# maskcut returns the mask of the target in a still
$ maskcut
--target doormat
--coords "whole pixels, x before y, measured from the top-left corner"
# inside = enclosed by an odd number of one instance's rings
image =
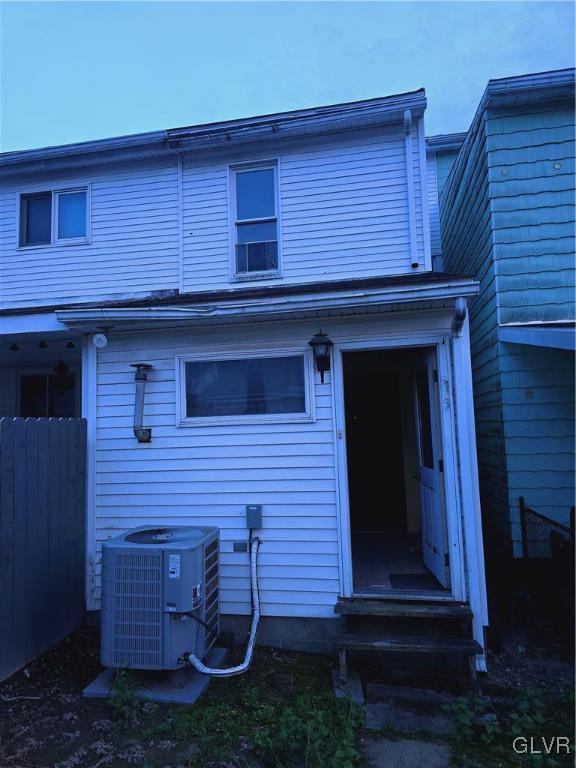
[[[429,590],[437,590],[443,588],[432,574],[421,573],[423,574],[393,574],[389,575],[390,585],[392,589]]]

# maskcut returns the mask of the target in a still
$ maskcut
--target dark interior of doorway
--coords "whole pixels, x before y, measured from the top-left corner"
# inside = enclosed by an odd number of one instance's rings
[[[343,353],[346,431],[354,593],[374,594],[388,592],[436,592],[444,589],[424,564],[422,553],[420,509],[416,471],[417,436],[413,408],[413,382],[420,358],[417,350],[379,350],[373,351]]]

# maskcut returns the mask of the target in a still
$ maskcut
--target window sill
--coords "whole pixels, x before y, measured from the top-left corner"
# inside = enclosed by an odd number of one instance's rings
[[[61,247],[66,247],[82,245],[84,246],[91,245],[91,240],[88,238],[83,238],[81,239],[70,239],[57,241],[48,243],[29,245],[17,245],[17,250],[37,250],[49,248],[49,249]]]
[[[221,426],[233,426],[250,425],[269,424],[310,423],[315,421],[315,417],[309,413],[299,414],[285,414],[272,414],[237,416],[218,416],[208,417],[186,418],[177,423],[177,428],[191,428]]]
[[[283,276],[279,270],[247,273],[245,273],[232,275],[230,279],[233,282],[245,282],[255,280],[262,280],[281,279]]]

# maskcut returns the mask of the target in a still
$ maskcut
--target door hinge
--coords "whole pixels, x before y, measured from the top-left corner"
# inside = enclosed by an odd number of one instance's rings
[[[438,465],[440,474],[441,473],[444,473],[444,467],[443,460],[441,459],[439,459]]]
[[[436,384],[438,381],[438,371],[437,369],[433,369],[433,380]]]
[[[450,567],[449,566],[450,561],[449,554],[447,553],[445,553],[444,558],[444,563],[446,568]]]

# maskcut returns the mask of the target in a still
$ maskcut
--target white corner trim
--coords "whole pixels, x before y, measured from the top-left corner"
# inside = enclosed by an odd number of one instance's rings
[[[411,265],[415,269],[420,266],[418,257],[416,223],[414,180],[414,174],[412,148],[412,115],[410,110],[404,111],[405,149],[406,174],[407,186],[410,253]]]
[[[475,428],[473,404],[472,375],[469,336],[469,321],[466,315],[461,334],[452,337],[452,349],[454,360],[456,421],[457,425],[458,443],[461,447],[460,478],[464,517],[463,523],[468,571],[468,584],[469,600],[473,614],[473,637],[483,648],[485,644],[484,629],[488,623],[488,619],[484,557]],[[483,655],[476,660],[478,670],[485,668],[485,659]]]
[[[180,292],[184,292],[184,246],[183,229],[184,225],[183,206],[183,157],[182,153],[178,153],[177,160],[177,193],[178,215],[178,288]]]
[[[430,228],[430,215],[428,201],[428,178],[426,148],[425,127],[424,118],[423,116],[417,120],[419,156],[420,196],[421,202],[424,248],[424,266],[426,270],[432,270],[432,265],[431,239]]]

